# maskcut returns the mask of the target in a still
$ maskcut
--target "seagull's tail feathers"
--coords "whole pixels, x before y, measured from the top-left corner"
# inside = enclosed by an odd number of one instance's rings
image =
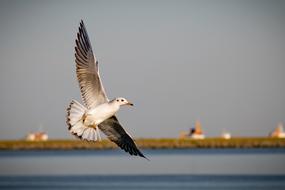
[[[74,100],[72,100],[67,109],[67,113],[66,122],[68,126],[68,130],[75,136],[83,140],[92,141],[97,141],[98,138],[100,141],[100,136],[97,126],[96,128],[84,125],[84,121],[85,114],[87,110],[85,107],[78,102]]]

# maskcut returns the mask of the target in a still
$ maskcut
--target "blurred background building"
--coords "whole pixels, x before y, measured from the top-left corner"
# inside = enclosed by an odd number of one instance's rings
[[[281,123],[279,123],[275,129],[269,134],[269,137],[278,138],[285,138],[285,134],[283,124]]]
[[[202,127],[200,121],[197,120],[195,123],[195,124],[194,128],[190,128],[189,132],[185,132],[185,131],[180,132],[180,136],[178,137],[182,138],[186,138],[199,139],[204,139],[205,137],[204,133],[202,129]]]

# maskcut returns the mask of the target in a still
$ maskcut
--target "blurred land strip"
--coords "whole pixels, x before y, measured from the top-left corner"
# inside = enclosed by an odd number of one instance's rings
[[[157,139],[136,139],[135,141],[138,146],[143,149],[167,149],[200,148],[285,148],[285,139],[277,138],[269,138],[245,137],[243,138],[233,138],[229,139],[215,138],[207,138],[202,140],[188,139],[163,138]],[[57,140],[37,141],[15,140],[4,140],[0,141],[0,150],[65,150],[88,149],[112,149],[117,147],[115,144],[108,140],[104,139],[104,140],[96,142],[89,142],[77,140]]]

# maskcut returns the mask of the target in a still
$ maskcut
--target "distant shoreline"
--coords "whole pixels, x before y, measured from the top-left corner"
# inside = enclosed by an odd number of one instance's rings
[[[285,139],[273,138],[243,137],[245,138],[233,138],[228,140],[220,138],[207,138],[202,140],[186,139],[165,138],[155,139],[136,139],[135,141],[138,146],[143,149],[173,149],[196,148],[285,148]],[[89,142],[77,140],[59,140],[37,141],[15,140],[0,140],[0,151],[3,150],[70,150],[99,149],[97,150],[106,149],[112,149],[117,147],[116,145],[108,140],[103,140],[99,142]]]

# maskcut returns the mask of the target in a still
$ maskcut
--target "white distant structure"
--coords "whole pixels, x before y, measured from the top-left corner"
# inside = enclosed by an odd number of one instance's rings
[[[200,121],[196,121],[195,123],[195,127],[194,128],[190,128],[190,131],[188,132],[183,132],[185,131],[180,132],[180,137],[178,137],[183,139],[184,138],[201,139],[204,139],[205,137],[204,133],[203,133]]]
[[[222,138],[225,139],[231,139],[231,134],[228,132],[227,131],[223,131],[221,135]]]
[[[278,138],[285,138],[285,134],[283,124],[281,123],[279,123],[275,129],[275,130],[270,133],[269,136],[269,137]]]
[[[36,132],[34,133],[30,133],[26,136],[26,140],[29,141],[47,141],[48,139],[48,135],[44,132]]]
[[[202,125],[201,125],[200,121],[197,120],[195,123],[195,127],[190,130],[190,138],[197,139],[204,139],[205,137],[205,136],[202,129]]]
[[[187,134],[188,133],[184,133],[184,136],[182,136],[180,135],[181,138],[185,138],[200,139],[204,139],[205,137],[204,132],[203,134],[202,126],[200,122],[200,121],[197,120],[195,123],[195,127],[190,129],[189,133]],[[182,132],[181,134],[183,134]]]

